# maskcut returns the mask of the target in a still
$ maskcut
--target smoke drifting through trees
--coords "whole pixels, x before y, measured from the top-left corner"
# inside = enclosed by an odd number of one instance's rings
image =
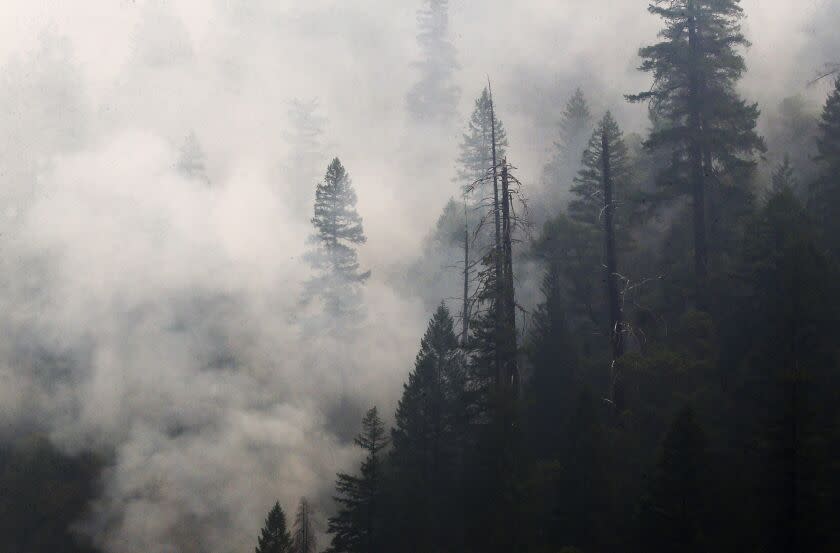
[[[417,81],[414,5],[318,1],[305,6],[256,1],[247,6],[150,2],[16,5],[0,39],[5,66],[0,86],[4,148],[0,149],[0,283],[2,311],[0,418],[6,435],[43,431],[64,457],[95,449],[106,466],[90,510],[74,516],[82,532],[113,553],[138,550],[217,551],[252,548],[267,507],[278,499],[290,511],[300,495],[311,495],[320,533],[333,507],[328,497],[335,470],[350,470],[358,460],[346,437],[369,404],[379,403],[386,423],[428,317],[445,297],[456,315],[461,303],[464,220],[459,188],[472,181],[449,182],[457,150],[435,139],[434,155],[418,155],[430,138],[405,112],[406,93]],[[647,135],[647,110],[620,102],[621,93],[649,88],[649,77],[633,73],[636,46],[652,42],[658,23],[633,3],[549,4],[525,0],[512,11],[509,3],[450,4],[448,38],[460,51],[452,82],[461,90],[477,90],[490,73],[510,144],[505,155],[514,161],[529,198],[555,197],[549,210],[533,200],[537,243],[510,247],[515,289],[508,307],[520,302],[517,343],[530,348],[519,356],[524,395],[537,397],[520,415],[522,436],[539,435],[540,464],[508,471],[480,464],[493,441],[476,438],[463,448],[477,476],[463,493],[471,506],[489,506],[495,493],[526,499],[527,513],[481,509],[461,526],[491,550],[485,527],[508,529],[496,516],[519,516],[520,539],[551,534],[542,544],[609,550],[638,505],[616,504],[610,497],[639,498],[639,473],[613,461],[616,455],[645,467],[680,411],[673,397],[696,401],[695,422],[706,432],[712,460],[724,458],[720,443],[739,443],[708,414],[714,381],[753,399],[756,411],[785,405],[762,425],[746,402],[720,415],[743,424],[732,432],[755,438],[755,457],[733,466],[731,498],[751,498],[737,476],[762,471],[788,477],[762,480],[762,508],[700,521],[704,528],[756,528],[771,519],[780,545],[831,531],[791,532],[791,508],[816,526],[822,519],[799,505],[824,513],[825,486],[815,487],[804,467],[831,475],[817,448],[831,399],[825,373],[753,369],[783,359],[790,366],[830,367],[830,336],[804,331],[814,358],[802,357],[802,337],[783,323],[793,309],[802,329],[831,318],[819,305],[831,305],[831,266],[821,255],[835,247],[822,240],[828,217],[832,161],[814,162],[818,116],[833,81],[804,86],[837,49],[833,7],[744,1],[752,50],[742,51],[751,69],[737,85],[741,95],[762,102],[759,127],[768,139],[768,159],[747,179],[722,170],[722,155],[710,164],[723,182],[708,198],[709,295],[734,263],[743,261],[740,225],[764,229],[751,244],[759,259],[741,269],[744,297],[713,296],[712,307],[735,306],[764,317],[760,329],[738,318],[686,314],[693,284],[685,201],[656,186],[651,174],[666,176],[671,152],[642,153],[637,135]],[[604,381],[585,381],[585,375],[606,375],[607,327],[602,243],[563,213],[576,168],[546,191],[538,184],[565,100],[579,84],[596,115],[610,109],[625,130],[632,171],[649,198],[642,211],[655,215],[617,235],[627,325],[634,333],[619,368],[628,382],[629,428],[638,428],[638,449],[604,450],[626,437],[600,416]],[[311,331],[317,316],[299,304],[303,284],[310,278],[304,258],[315,185],[329,158],[339,153],[352,173],[369,243],[358,249],[359,267],[373,270],[361,293],[364,310],[352,337]],[[330,118],[321,159],[287,171],[309,140],[289,123],[288,99],[316,97]],[[763,204],[772,171],[788,151],[809,209],[797,210],[796,199],[779,193]],[[178,170],[181,146],[195,128],[211,186]],[[440,272],[425,283],[403,267],[417,267],[418,244],[450,195],[455,198],[421,256]],[[474,244],[467,259],[475,279],[494,232]],[[515,50],[488,29],[518,31]],[[803,440],[789,443],[787,429],[803,425]],[[576,453],[556,474],[558,450]],[[751,346],[747,360],[726,337]],[[655,509],[671,503],[651,489]],[[604,533],[593,511],[614,522]],[[92,30],[88,12],[109,24]],[[565,96],[549,107],[533,98]],[[62,36],[35,37],[48,25]],[[616,204],[616,228],[623,224],[622,201]],[[527,387],[529,377],[546,384],[541,391]],[[463,122],[473,106],[456,104]],[[629,254],[620,245],[628,237],[637,245]],[[791,300],[771,311],[771,297]],[[545,306],[536,288],[545,275]],[[543,415],[564,422],[547,429]],[[654,548],[656,535],[637,538]],[[809,234],[806,219],[821,221]],[[809,239],[788,245],[791,234]],[[805,289],[821,290],[815,302]],[[799,550],[818,550],[801,540]]]

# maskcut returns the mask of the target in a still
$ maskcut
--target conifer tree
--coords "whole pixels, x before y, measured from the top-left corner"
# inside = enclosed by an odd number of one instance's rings
[[[305,497],[302,497],[299,502],[294,524],[293,529],[291,553],[316,553],[317,549],[316,537],[312,517],[313,517],[311,505]]]
[[[177,165],[177,169],[185,176],[191,179],[195,179],[209,185],[209,179],[207,175],[205,163],[205,156],[197,137],[194,132],[190,132],[185,139],[180,148],[180,153]]]
[[[452,319],[447,308],[441,304],[430,321],[415,361],[415,367],[405,385],[395,416],[396,426],[392,431],[392,457],[394,473],[399,485],[396,502],[403,507],[404,524],[400,534],[405,538],[409,548],[415,551],[451,551],[457,542],[455,535],[461,528],[460,519],[462,509],[459,500],[461,453],[463,428],[466,419],[462,412],[464,385],[461,354]]]
[[[361,218],[355,209],[357,197],[348,174],[339,159],[335,158],[330,164],[322,182],[317,185],[313,217],[311,221],[316,231],[312,238],[317,248],[309,254],[310,263],[321,274],[307,284],[309,293],[322,295],[328,312],[334,315],[346,314],[354,311],[358,301],[359,287],[370,275],[369,271],[361,271],[354,246],[366,243]]]
[[[574,176],[578,169],[581,157],[592,129],[592,115],[587,101],[581,89],[577,88],[566,104],[559,123],[559,133],[558,140],[554,143],[555,149],[553,158],[545,169],[547,180],[546,184],[552,188],[564,189],[568,180]]]
[[[604,166],[602,140],[606,137],[609,154],[608,159],[613,187],[614,203],[626,203],[627,189],[630,183],[630,164],[628,158],[628,150],[623,137],[623,133],[611,113],[607,112],[592,134],[581,158],[582,167],[575,178],[571,191],[574,197],[570,200],[568,209],[570,217],[575,220],[602,230],[604,210]],[[621,225],[622,221],[616,220],[617,225]]]
[[[497,161],[504,158],[508,142],[506,132],[502,121],[492,113],[492,101],[489,88],[485,87],[480,96],[476,99],[474,108],[467,126],[467,131],[463,134],[458,161],[458,177],[463,186],[468,186],[486,177],[493,166],[493,135],[495,131]],[[491,122],[495,120],[495,125]]]
[[[825,241],[836,255],[840,250],[840,219],[836,215],[835,207],[840,204],[840,79],[836,79],[834,88],[827,98],[820,120],[817,141],[818,154],[815,160],[820,164],[821,170],[820,177],[811,196],[812,210],[822,228]]]
[[[664,439],[658,464],[650,486],[649,493],[643,504],[643,521],[645,550],[658,552],[677,551],[700,553],[708,550],[704,545],[705,494],[703,477],[706,472],[705,435],[696,420],[693,410],[685,406],[678,414]]]
[[[532,369],[531,377],[528,384],[529,426],[533,451],[538,457],[544,459],[556,459],[561,453],[564,426],[559,422],[567,420],[574,398],[577,359],[576,348],[568,328],[566,311],[561,283],[562,276],[557,263],[550,262],[541,286],[543,300],[533,316],[531,338],[527,347]]]
[[[632,102],[649,102],[651,109],[668,124],[652,132],[646,145],[653,149],[664,147],[673,151],[671,172],[688,183],[693,210],[694,267],[697,304],[704,308],[708,302],[706,294],[708,266],[707,224],[706,219],[708,188],[727,174],[743,179],[743,174],[754,166],[753,154],[764,150],[763,140],[755,132],[759,111],[756,104],[749,104],[739,97],[735,85],[745,71],[745,63],[737,48],[749,45],[741,31],[739,22],[744,16],[739,0],[655,0],[648,10],[664,20],[665,28],[659,33],[663,41],[639,50],[643,61],[639,70],[653,74],[654,83],[651,90],[627,97]]]
[[[327,533],[332,536],[328,553],[382,553],[382,537],[381,520],[379,511],[382,493],[382,452],[388,444],[385,428],[378,414],[377,408],[373,407],[365,415],[362,422],[362,431],[355,440],[356,445],[366,451],[366,456],[361,465],[359,476],[342,473],[337,475],[335,500],[338,505],[338,511],[335,516],[329,518]]]
[[[266,519],[259,538],[255,553],[291,553],[292,544],[292,540],[287,527],[285,515],[278,502],[272,507]]]
[[[777,194],[785,190],[789,190],[795,193],[797,191],[799,183],[789,155],[785,155],[782,162],[776,168],[771,176],[772,188],[772,193]]]
[[[407,95],[407,103],[410,113],[419,121],[451,121],[456,114],[460,90],[454,82],[454,74],[458,67],[455,49],[449,38],[448,0],[423,0],[423,6],[417,13],[418,34],[417,41],[422,51],[423,59],[416,63],[420,73],[420,79],[411,89]]]

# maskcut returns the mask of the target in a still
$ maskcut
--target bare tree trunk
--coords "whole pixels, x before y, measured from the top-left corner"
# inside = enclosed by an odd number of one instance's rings
[[[704,140],[701,119],[701,85],[699,73],[700,55],[698,41],[698,37],[696,17],[692,15],[688,20],[688,26],[689,46],[691,58],[691,70],[689,88],[690,118],[691,133],[690,156],[693,207],[694,251],[697,308],[707,309],[707,250],[705,212],[705,187],[703,161],[703,148]],[[693,11],[693,2],[691,7]]]
[[[500,387],[504,381],[504,370],[499,346],[501,335],[501,318],[504,312],[504,302],[502,270],[502,257],[499,191],[497,159],[497,148],[495,126],[495,113],[491,86],[488,80],[488,90],[490,103],[491,123],[492,165],[494,199],[493,200],[493,208],[495,232],[494,253],[494,262],[495,288],[494,293],[496,314],[494,324],[496,339],[495,355],[496,387]]]
[[[463,284],[462,326],[462,332],[461,341],[462,347],[466,346],[469,334],[470,311],[469,307],[469,244],[470,240],[469,227],[469,223],[467,213],[466,198],[464,201],[464,217],[465,223],[464,246],[464,261]]]
[[[615,371],[616,360],[624,354],[624,341],[622,328],[623,318],[618,285],[614,221],[613,185],[612,181],[609,138],[605,126],[602,132],[602,173],[604,204],[605,260],[606,280],[610,314],[610,340],[612,355],[610,382],[610,398],[620,410],[621,394],[617,388],[617,375]]]
[[[505,384],[513,395],[517,394],[519,382],[516,355],[517,344],[515,312],[516,307],[513,277],[511,231],[509,176],[506,160],[503,159],[501,180],[502,184],[502,218],[503,294],[503,311],[501,315],[503,318],[504,342]]]

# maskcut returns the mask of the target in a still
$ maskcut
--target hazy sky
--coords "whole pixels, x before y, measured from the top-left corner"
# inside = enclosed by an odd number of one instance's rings
[[[414,125],[405,114],[404,95],[416,78],[415,13],[420,0],[177,0],[10,1],[0,22],[0,418],[7,433],[30,427],[45,429],[67,451],[91,447],[114,454],[114,464],[105,475],[105,492],[82,527],[113,552],[250,548],[269,505],[278,497],[289,510],[303,493],[321,501],[332,486],[335,470],[352,468],[356,454],[345,437],[362,408],[376,402],[389,414],[412,363],[428,315],[419,299],[402,296],[388,284],[397,268],[419,256],[419,245],[457,185],[452,180],[459,131],[488,76],[493,79],[498,113],[508,127],[511,158],[526,186],[536,181],[556,133],[556,119],[572,89],[582,85],[597,112],[612,108],[630,131],[644,132],[645,108],[623,104],[622,95],[646,88],[649,78],[636,72],[638,47],[653,40],[660,25],[638,0],[451,0],[451,31],[460,64],[461,116],[449,129]],[[300,286],[309,273],[303,260],[310,213],[295,210],[288,198],[309,196],[315,183],[295,181],[287,170],[289,101],[317,98],[325,124],[324,157],[339,155],[353,178],[369,241],[359,257],[374,272],[366,291],[367,317],[353,333],[333,338],[319,331],[319,321],[299,304]],[[828,0],[745,0],[748,73],[743,92],[770,112],[784,96],[802,94],[820,102],[826,87],[805,85],[823,63],[840,57],[840,6]],[[205,152],[211,188],[174,170],[180,143],[193,131]]]

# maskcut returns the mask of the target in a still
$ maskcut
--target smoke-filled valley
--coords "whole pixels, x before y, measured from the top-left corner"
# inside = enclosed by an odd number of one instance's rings
[[[326,553],[736,551],[800,553],[838,550],[840,352],[833,332],[840,319],[840,37],[840,5],[830,0],[593,0],[244,1],[146,0],[10,1],[0,22],[0,496],[0,552]]]

